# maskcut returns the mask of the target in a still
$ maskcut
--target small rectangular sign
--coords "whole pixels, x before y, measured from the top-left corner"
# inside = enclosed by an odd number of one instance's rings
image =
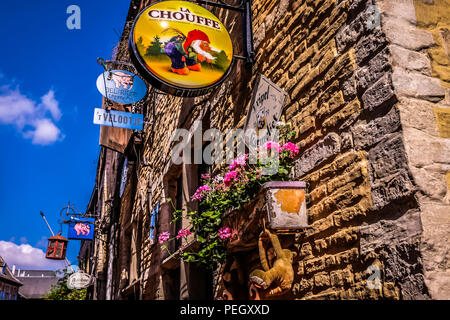
[[[113,110],[107,110],[99,108],[95,108],[94,117],[93,123],[101,125],[128,129],[141,130],[143,129],[143,115],[139,114],[124,112]]]
[[[287,93],[274,83],[263,75],[259,73],[257,83],[254,90],[251,104],[247,116],[245,131],[249,129],[255,129],[257,134],[260,135],[259,131],[267,130],[268,136],[272,136],[277,126],[277,124],[280,120],[287,96]]]
[[[68,239],[83,240],[81,239],[88,240],[92,240],[94,235],[94,224],[86,222],[70,222],[69,224],[68,235]]]

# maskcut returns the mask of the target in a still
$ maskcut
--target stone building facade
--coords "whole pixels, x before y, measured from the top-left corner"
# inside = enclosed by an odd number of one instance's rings
[[[184,128],[193,133],[199,120],[204,130],[214,127],[223,131],[244,127],[252,91],[259,72],[289,93],[281,118],[298,131],[294,141],[301,149],[291,173],[291,179],[308,182],[308,220],[311,227],[294,235],[280,236],[283,247],[298,253],[293,264],[295,276],[291,290],[281,299],[450,299],[449,251],[450,201],[450,32],[450,2],[446,0],[252,0],[255,63],[252,69],[246,68],[243,61],[237,60],[229,76],[212,94],[194,98],[182,98],[168,95],[152,89],[147,99],[136,108],[144,114],[145,123],[143,132],[134,132],[122,153],[103,147],[96,182],[97,234],[102,240],[95,240],[92,266],[97,281],[91,297],[99,299],[220,299],[224,287],[221,270],[211,273],[173,258],[155,241],[157,234],[167,231],[174,235],[178,226],[170,223],[172,208],[167,199],[176,199],[176,206],[196,207],[189,199],[198,186],[200,173],[216,173],[219,167],[171,163],[171,157],[175,143],[171,138],[176,128]],[[234,258],[243,277],[238,283],[235,298],[248,299],[248,274],[259,267],[257,246]],[[116,60],[129,61],[128,38],[135,16],[153,1],[132,0],[123,34],[114,56]],[[242,51],[241,22],[239,13],[208,7],[228,27],[237,55]],[[159,217],[152,229],[152,215]],[[381,283],[372,282],[375,274]]]
[[[20,295],[22,299],[24,296],[19,294],[19,290],[24,284],[18,279],[14,276],[15,267],[13,267],[13,270],[10,270],[8,266],[0,255],[0,300],[18,300]]]

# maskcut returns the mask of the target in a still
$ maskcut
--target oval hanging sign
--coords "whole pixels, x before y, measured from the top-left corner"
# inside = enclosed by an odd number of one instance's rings
[[[83,289],[88,287],[91,283],[92,279],[90,275],[81,271],[78,271],[70,275],[67,281],[67,285],[69,289]]]
[[[130,38],[130,48],[132,59],[142,75],[155,87],[173,95],[190,97],[202,95],[210,92],[213,87],[221,83],[228,74],[233,60],[233,47],[229,33],[217,17],[207,10],[200,6],[186,1],[162,1],[149,6],[140,13],[134,23]]]
[[[144,98],[147,92],[147,87],[143,80],[138,76],[130,72],[123,70],[110,70],[112,71],[107,71],[100,75],[97,80],[97,87],[102,95],[112,101],[123,104],[128,104],[135,103]]]

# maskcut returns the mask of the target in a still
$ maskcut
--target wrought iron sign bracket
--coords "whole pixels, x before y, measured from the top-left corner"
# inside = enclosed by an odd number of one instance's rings
[[[244,56],[236,55],[232,56],[237,59],[244,60],[247,68],[252,69],[254,62],[254,49],[253,38],[252,21],[251,0],[241,0],[239,5],[231,5],[222,0],[211,1],[203,0],[194,0],[198,3],[204,5],[208,5],[221,8],[228,10],[237,11],[241,13],[242,17],[242,26],[243,44]]]

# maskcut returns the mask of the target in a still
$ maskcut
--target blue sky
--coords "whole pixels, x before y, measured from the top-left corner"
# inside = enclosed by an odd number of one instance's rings
[[[42,1],[26,0],[22,1],[3,1],[0,5],[0,36],[1,42],[0,61],[0,253],[9,265],[16,264],[24,268],[56,268],[61,265],[44,259],[40,250],[45,250],[50,234],[38,211],[44,211],[53,231],[59,231],[58,219],[60,210],[70,200],[81,212],[86,209],[94,184],[99,146],[99,126],[92,123],[94,108],[101,106],[101,96],[96,87],[96,80],[102,69],[96,62],[97,57],[111,58],[112,50],[118,42],[124,25],[130,0],[89,0],[48,0]],[[68,5],[78,5],[81,10],[81,30],[69,30],[66,26],[66,21],[69,16],[66,12]],[[68,259],[75,264],[80,242],[72,239],[69,244]],[[63,235],[67,237],[67,229],[63,226]]]

